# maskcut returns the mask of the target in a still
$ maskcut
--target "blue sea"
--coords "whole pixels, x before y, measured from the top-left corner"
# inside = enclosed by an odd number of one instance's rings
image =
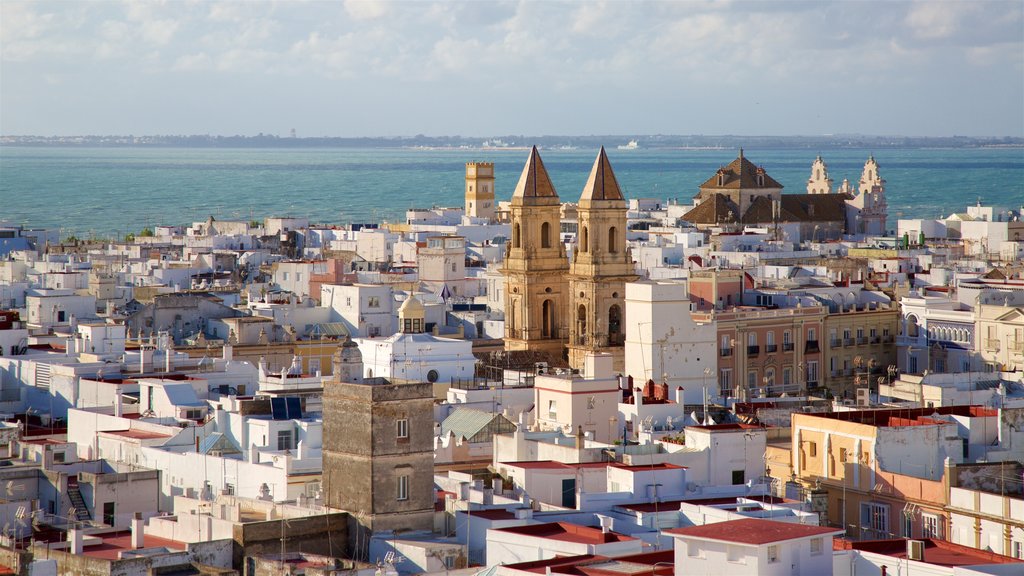
[[[462,205],[465,161],[494,161],[498,199],[510,197],[528,154],[527,150],[309,149],[96,148],[4,146],[0,148],[0,221],[35,227],[60,227],[68,235],[109,237],[159,224],[183,224],[206,219],[261,219],[266,216],[301,216],[319,223],[334,224],[402,219],[406,208]],[[987,148],[983,149],[887,149],[874,153],[886,181],[890,218],[935,217],[962,210],[980,200],[1000,211],[1024,205],[1024,148]],[[688,204],[702,182],[737,155],[735,150],[619,150],[611,146],[607,153],[623,190],[630,197],[676,198]],[[744,156],[765,168],[788,192],[803,193],[814,155],[805,149],[745,149]],[[541,150],[542,157],[563,202],[578,199],[597,150]],[[870,150],[838,149],[821,151],[837,188],[845,177],[856,183]]]

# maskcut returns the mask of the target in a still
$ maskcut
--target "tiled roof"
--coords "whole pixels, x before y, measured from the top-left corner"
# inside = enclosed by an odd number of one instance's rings
[[[721,194],[716,193],[682,216],[683,220],[698,224],[716,224],[726,222],[735,222],[739,215],[739,207],[727,197]]]
[[[623,196],[603,146],[602,146],[596,159],[582,193],[580,200],[624,200]]]
[[[757,545],[829,534],[841,534],[843,529],[757,519],[741,519],[675,529],[665,530],[668,534],[711,540],[716,540],[751,545]]]
[[[441,436],[447,435],[450,430],[456,438],[472,438],[497,418],[509,420],[502,415],[469,408],[460,407],[455,409],[441,424]]]
[[[635,538],[610,531],[604,532],[599,528],[593,528],[565,522],[551,522],[553,523],[537,524],[496,529],[497,531],[526,536],[531,536],[555,540],[588,544],[599,544],[615,542],[622,542],[635,540]]]
[[[745,158],[741,149],[737,158],[717,172],[701,185],[700,189],[734,189],[783,188],[783,186],[766,173],[763,168],[760,168]],[[758,173],[763,175],[763,183],[758,185]],[[723,182],[719,185],[719,173],[723,176]]]
[[[530,154],[513,194],[512,198],[558,198],[557,194],[535,145],[531,150]]]
[[[1024,563],[1024,561],[985,550],[981,550],[939,539],[924,539],[925,546],[923,562],[931,564],[949,567],[962,566],[972,566],[992,564]],[[907,550],[906,539],[855,541],[837,539],[834,543],[834,548],[839,550],[850,549],[882,554],[902,559],[907,558]]]

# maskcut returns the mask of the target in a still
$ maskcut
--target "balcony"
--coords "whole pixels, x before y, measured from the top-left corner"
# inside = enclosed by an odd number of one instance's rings
[[[868,341],[867,337],[865,337],[861,336],[856,338],[856,343],[859,345],[865,345],[869,342]]]
[[[720,356],[723,357],[729,357],[733,356],[734,349],[732,348],[724,348],[720,349]]]
[[[759,355],[760,350],[760,346],[756,345],[747,345],[747,355],[750,357],[755,357]]]
[[[830,341],[830,348],[839,348],[841,345],[841,339],[837,338],[832,338]]]
[[[894,336],[892,335],[884,335],[883,338],[883,342],[886,343],[893,343],[894,341]]]
[[[1024,341],[1020,340],[1011,340],[1008,344],[1008,349],[1011,353],[1020,354],[1024,354]]]
[[[790,342],[784,342],[783,345],[783,351],[786,352],[792,352],[794,349],[794,343]]]
[[[766,353],[773,353],[777,352],[778,348],[778,344],[767,344],[765,348]]]
[[[808,340],[806,342],[805,353],[816,353],[820,352],[819,342],[816,340]]]
[[[985,350],[998,352],[1000,349],[1001,342],[997,339],[984,339],[984,346]]]
[[[846,348],[847,347],[853,346],[854,342],[854,338],[844,338],[843,340],[843,344]]]
[[[878,344],[881,342],[881,338],[878,336],[871,336],[870,339],[870,344]]]
[[[809,389],[813,389],[819,387],[819,383],[817,379],[813,379],[815,380],[809,380],[807,383],[807,388]]]

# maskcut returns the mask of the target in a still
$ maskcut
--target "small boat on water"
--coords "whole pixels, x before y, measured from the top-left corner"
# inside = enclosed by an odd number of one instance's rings
[[[619,145],[617,148],[620,150],[635,150],[639,148],[639,144],[637,140],[634,139],[629,141],[629,143],[625,145]]]

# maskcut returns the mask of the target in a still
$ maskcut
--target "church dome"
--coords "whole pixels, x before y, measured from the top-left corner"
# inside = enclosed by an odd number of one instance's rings
[[[403,303],[399,309],[399,314],[406,317],[410,317],[414,315],[421,317],[425,314],[425,307],[415,295],[411,294]]]
[[[414,294],[411,294],[403,303],[398,312],[400,332],[405,333],[423,333],[425,325],[425,307]]]

